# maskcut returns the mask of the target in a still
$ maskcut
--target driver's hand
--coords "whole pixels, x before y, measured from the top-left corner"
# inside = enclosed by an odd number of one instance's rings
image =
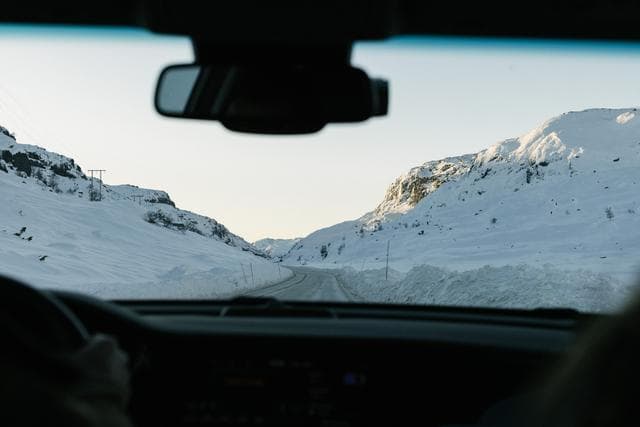
[[[4,351],[0,351],[0,426],[24,427],[39,426],[84,427],[131,427],[132,423],[126,413],[130,395],[128,357],[113,338],[105,335],[95,335],[80,349],[70,353],[54,355],[37,353],[27,347],[9,346]]]
[[[126,411],[130,396],[129,380],[128,357],[119,347],[114,339],[105,335],[99,334],[92,337],[87,344],[72,356],[72,363],[76,365],[81,374],[76,382],[72,395],[72,408],[76,414],[86,421],[87,426],[131,427]]]

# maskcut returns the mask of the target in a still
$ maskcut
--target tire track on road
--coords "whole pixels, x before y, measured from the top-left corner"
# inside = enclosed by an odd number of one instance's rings
[[[358,301],[362,299],[341,282],[335,274],[330,270],[307,267],[289,267],[294,274],[294,276],[281,282],[265,286],[261,288],[251,290],[243,294],[244,296],[255,297],[276,297],[283,300],[314,301],[324,301],[328,302],[341,301]]]
[[[294,273],[294,276],[284,281],[273,284],[257,289],[252,290],[243,294],[243,296],[274,296],[278,294],[286,291],[294,287],[299,285],[307,279],[307,275],[299,273]],[[288,282],[295,281],[292,283]]]

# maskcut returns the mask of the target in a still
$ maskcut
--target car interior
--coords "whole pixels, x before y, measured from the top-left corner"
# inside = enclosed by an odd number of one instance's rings
[[[127,410],[135,426],[380,426],[523,425],[515,417],[515,406],[537,390],[566,358],[570,349],[593,324],[615,315],[584,313],[569,309],[508,309],[342,302],[298,302],[250,296],[219,300],[105,300],[74,292],[39,290],[5,277],[0,286],[1,322],[15,324],[52,352],[80,347],[91,334],[103,333],[114,337],[129,356],[132,396]],[[412,35],[441,35],[477,37],[640,40],[640,6],[633,2],[557,1],[518,2],[342,1],[256,1],[197,2],[169,1],[17,2],[3,6],[0,22],[18,24],[137,27],[156,33],[190,36],[197,61],[168,67],[159,77],[154,107],[167,117],[219,121],[230,130],[262,134],[299,134],[316,132],[335,123],[360,122],[389,114],[388,99],[392,84],[352,66],[349,55],[354,42]],[[193,93],[185,95],[171,85],[185,85],[181,78],[194,68],[201,70],[198,79],[186,83]]]

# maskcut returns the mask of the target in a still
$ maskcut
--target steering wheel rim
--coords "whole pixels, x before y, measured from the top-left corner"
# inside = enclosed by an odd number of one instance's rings
[[[0,330],[4,329],[10,334],[31,346],[38,347],[48,352],[67,351],[73,351],[83,346],[87,342],[89,334],[86,328],[78,318],[59,300],[52,293],[34,288],[15,279],[0,275]]]

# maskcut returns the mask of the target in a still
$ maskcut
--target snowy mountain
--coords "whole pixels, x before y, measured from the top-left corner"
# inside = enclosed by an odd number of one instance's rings
[[[352,267],[357,271],[385,267],[388,246],[390,268],[405,273],[416,266],[426,265],[458,271],[477,270],[487,265],[498,267],[526,265],[605,274],[627,282],[639,271],[640,259],[640,112],[635,109],[593,109],[567,113],[552,119],[522,136],[500,142],[478,153],[430,161],[412,169],[392,183],[380,204],[372,211],[359,218],[316,231],[298,242],[284,258],[285,264],[303,264],[328,267]]]
[[[279,280],[282,273],[266,255],[213,219],[177,208],[167,192],[140,188],[130,185],[109,185],[88,177],[72,159],[32,145],[19,144],[8,130],[0,127],[0,232],[0,271],[39,286],[76,289],[106,297],[123,298],[150,297],[214,297]]]
[[[281,239],[266,238],[253,242],[253,246],[258,249],[262,251],[268,255],[273,258],[279,258],[287,254],[292,247],[301,240],[301,238],[285,239]]]

